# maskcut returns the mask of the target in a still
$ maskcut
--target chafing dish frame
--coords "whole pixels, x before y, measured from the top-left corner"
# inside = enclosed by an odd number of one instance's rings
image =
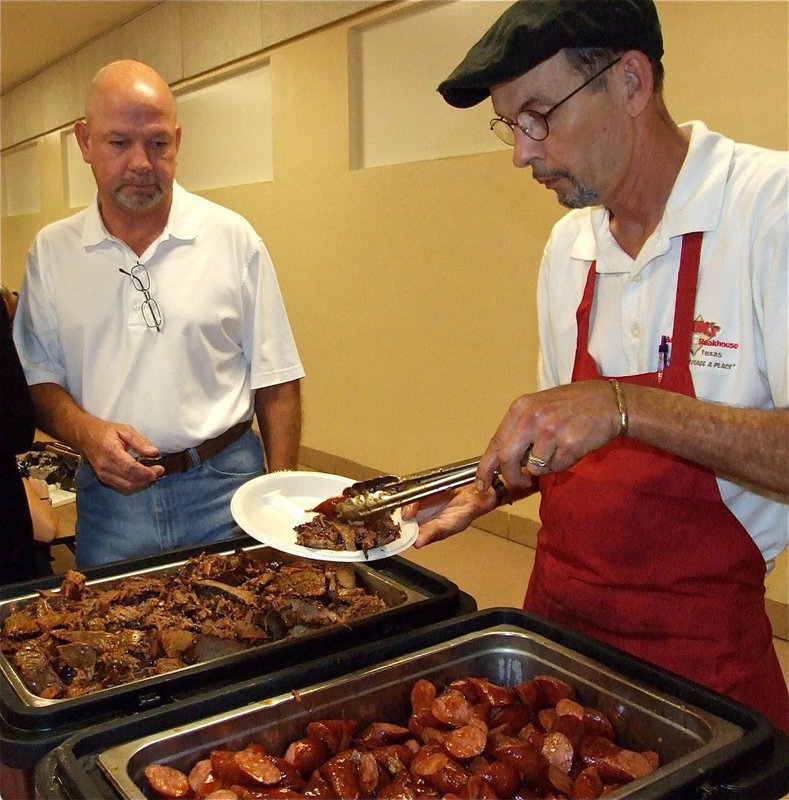
[[[92,726],[143,712],[147,713],[221,687],[224,692],[243,682],[263,677],[313,660],[318,652],[333,653],[371,643],[405,631],[410,631],[477,608],[473,599],[445,578],[398,555],[359,566],[407,591],[410,601],[360,619],[347,626],[333,626],[305,636],[275,641],[193,666],[139,681],[124,684],[54,705],[30,706],[21,700],[4,675],[0,671],[0,756],[5,765],[32,770],[37,761],[70,737]],[[243,533],[231,539],[196,548],[186,548],[134,561],[120,562],[84,571],[90,582],[153,569],[168,568],[202,552],[217,553],[266,548]],[[3,587],[0,591],[0,601],[17,600],[42,588],[58,589],[62,582],[62,575]],[[275,560],[284,560],[285,555],[273,550]]]
[[[726,697],[659,668],[524,611],[507,607],[469,613],[380,640],[375,647],[356,647],[220,691],[212,692],[124,720],[121,727],[106,722],[71,737],[41,760],[36,771],[36,791],[45,800],[93,800],[118,797],[97,762],[99,753],[150,736],[161,737],[163,731],[256,704],[260,707],[275,698],[319,684],[334,682],[360,670],[366,676],[385,661],[409,659],[414,652],[440,648],[446,641],[503,624],[541,636],[617,674],[621,680],[669,696],[672,702],[705,718],[710,714],[740,729],[740,735],[697,760],[663,777],[659,783],[643,787],[638,796],[647,800],[671,798],[781,798],[789,789],[789,738],[777,731],[762,715]]]

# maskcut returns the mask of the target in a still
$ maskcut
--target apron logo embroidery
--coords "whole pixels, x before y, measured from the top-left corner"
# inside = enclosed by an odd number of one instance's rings
[[[716,338],[722,327],[716,323],[706,321],[699,315],[693,322],[691,348],[691,366],[714,368],[729,370],[734,368],[737,360],[727,360],[727,357],[735,356],[739,346],[739,342],[724,341]]]
[[[693,320],[691,352],[695,356],[702,346],[710,344],[710,341],[717,335],[721,328],[717,323],[705,321],[700,315]]]

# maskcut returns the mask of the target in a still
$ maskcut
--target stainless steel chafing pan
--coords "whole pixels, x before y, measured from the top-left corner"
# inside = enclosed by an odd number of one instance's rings
[[[141,690],[149,683],[171,677],[175,679],[204,668],[208,661],[204,661],[150,678],[144,678],[124,684],[97,691],[81,697],[73,698],[45,699],[30,692],[7,658],[0,652],[0,672],[23,705],[32,709],[58,708],[70,705],[83,705],[89,699],[98,699],[110,693],[132,687]],[[425,595],[405,584],[363,563],[343,565],[354,570],[357,584],[379,595],[385,602],[387,609],[406,609],[410,606],[426,599]],[[171,574],[185,564],[187,560],[182,560],[101,579],[89,581],[88,585],[96,588],[109,589],[130,576],[160,577]],[[263,563],[304,561],[264,546],[243,549],[249,556]],[[0,624],[13,610],[20,610],[39,596],[35,592],[0,601]],[[289,639],[275,641],[244,649],[241,653],[248,653],[277,645],[282,646]],[[329,628],[323,628],[308,636],[323,636]],[[388,612],[382,611],[365,618],[372,619]],[[225,655],[220,651],[214,661]]]
[[[580,702],[600,709],[613,721],[619,744],[632,749],[658,751],[662,766],[652,774],[610,795],[614,797],[645,796],[643,791],[671,784],[676,788],[689,775],[699,775],[721,751],[743,736],[742,728],[714,714],[632,680],[594,660],[538,634],[513,625],[503,624],[452,638],[431,647],[407,653],[374,666],[285,694],[281,694],[189,724],[181,725],[99,752],[97,766],[124,800],[149,797],[143,772],[150,763],[163,763],[187,771],[214,748],[239,749],[254,741],[262,744],[272,753],[282,754],[290,741],[303,735],[308,721],[324,718],[341,717],[358,719],[362,725],[377,720],[404,723],[408,718],[410,689],[418,678],[428,678],[440,687],[459,676],[482,676],[502,685],[513,685],[540,674],[557,675],[574,686]]]

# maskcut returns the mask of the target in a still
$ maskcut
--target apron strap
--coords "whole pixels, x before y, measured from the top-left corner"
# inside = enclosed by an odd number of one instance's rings
[[[691,349],[695,308],[701,250],[703,236],[703,232],[691,232],[683,236],[675,301],[675,310],[671,352],[673,362],[675,354],[688,354],[688,363]],[[596,260],[591,262],[588,272],[583,295],[576,312],[577,342],[573,371],[573,375],[578,375],[581,362],[587,361],[595,366],[595,372],[599,372],[588,350],[591,314],[594,297],[596,278]],[[676,362],[677,367],[689,366],[683,362]]]
[[[676,293],[676,302],[671,352],[673,361],[674,354],[680,354],[683,359],[690,356],[693,330],[693,326],[702,240],[703,236],[702,232],[694,232],[683,235],[679,274]]]

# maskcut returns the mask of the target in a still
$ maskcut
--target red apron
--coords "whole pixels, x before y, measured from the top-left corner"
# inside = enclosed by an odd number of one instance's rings
[[[754,541],[723,502],[712,471],[635,440],[620,437],[584,457],[571,470],[541,477],[541,521],[536,559],[524,603],[526,609],[714,689],[761,711],[783,730],[789,732],[789,696],[773,644],[770,624],[765,612],[765,562]],[[696,232],[683,237],[670,364],[665,370],[660,388],[695,397],[689,360],[702,235]],[[577,315],[578,340],[572,381],[604,380],[587,349],[596,270],[593,262]],[[617,378],[621,383],[658,387],[656,372]]]

